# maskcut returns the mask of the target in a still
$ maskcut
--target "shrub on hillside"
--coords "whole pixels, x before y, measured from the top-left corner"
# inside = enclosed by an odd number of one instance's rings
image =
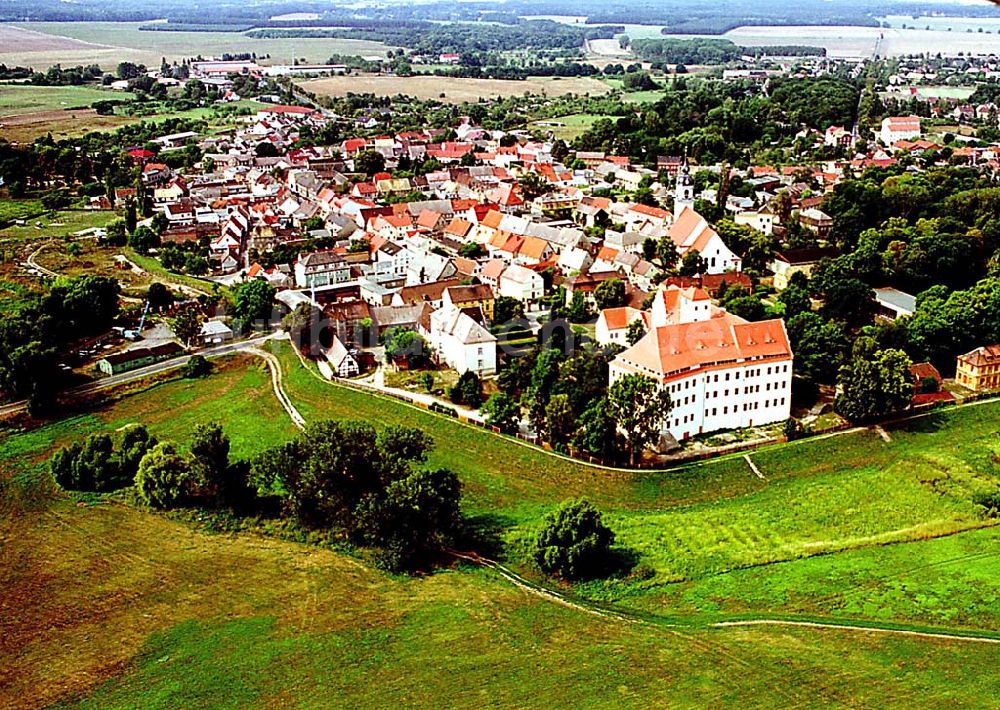
[[[615,533],[603,523],[601,513],[588,501],[581,499],[566,502],[558,509],[547,516],[543,527],[535,541],[533,556],[540,569],[547,574],[573,580],[599,577],[610,571],[613,566],[613,557],[611,549],[615,539]]]

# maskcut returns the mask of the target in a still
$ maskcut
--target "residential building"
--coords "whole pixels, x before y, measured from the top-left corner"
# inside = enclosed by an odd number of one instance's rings
[[[916,297],[893,288],[874,288],[874,294],[878,307],[877,316],[886,320],[893,321],[900,317],[913,315],[916,309]]]
[[[430,315],[430,330],[428,340],[438,359],[461,374],[471,370],[480,376],[495,374],[497,367],[497,339],[483,325],[484,316],[476,309],[460,309],[452,306],[439,309]]]
[[[956,383],[977,392],[986,391],[1000,388],[1000,344],[994,344],[978,348],[957,358],[956,371]]]

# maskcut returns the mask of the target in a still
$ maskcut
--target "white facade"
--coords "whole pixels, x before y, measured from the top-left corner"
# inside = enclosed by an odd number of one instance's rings
[[[675,379],[664,385],[670,393],[673,407],[665,427],[678,442],[703,433],[764,425],[786,420],[790,417],[791,401],[792,358],[782,360],[738,364],[717,370],[700,371]],[[612,383],[629,372],[615,368],[612,362],[610,377]]]
[[[617,356],[609,367],[610,383],[630,374],[639,374],[654,379],[670,393],[673,407],[662,428],[679,441],[704,433],[770,424],[788,419],[791,409],[792,354],[783,322],[779,320],[747,322],[713,305],[701,289],[681,289],[671,286],[657,292],[649,317],[651,328],[640,341]]]
[[[528,304],[537,303],[544,295],[544,281],[540,274],[518,264],[512,264],[503,271],[498,280],[497,288],[499,295],[514,298]]]
[[[496,374],[497,340],[492,334],[468,315],[453,307],[446,307],[431,313],[429,341],[439,360],[443,362],[461,374],[471,370],[481,376]]]

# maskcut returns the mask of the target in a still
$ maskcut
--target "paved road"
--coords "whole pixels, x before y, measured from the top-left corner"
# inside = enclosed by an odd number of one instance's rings
[[[145,367],[111,376],[64,391],[63,395],[81,395],[90,394],[182,367],[196,354],[209,358],[214,358],[238,352],[254,351],[274,335],[269,334],[242,341],[224,344],[160,362]],[[0,406],[0,417],[26,411],[27,401],[20,401]]]

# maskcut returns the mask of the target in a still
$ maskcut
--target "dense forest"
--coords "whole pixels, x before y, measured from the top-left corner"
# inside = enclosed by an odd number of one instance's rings
[[[576,141],[575,147],[582,150],[602,150],[627,155],[649,164],[658,155],[674,155],[686,152],[698,162],[730,161],[737,164],[746,162],[763,150],[790,143],[803,126],[821,130],[835,124],[848,125],[852,124],[860,93],[860,86],[848,80],[829,78],[817,80],[787,78],[771,81],[769,96],[761,85],[753,82],[719,82],[679,79],[667,88],[662,99],[645,107],[641,113],[600,121]]]
[[[629,45],[638,57],[645,61],[671,64],[702,65],[721,64],[738,60],[745,56],[763,57],[768,56],[825,56],[826,52],[824,48],[793,45],[748,47],[740,46],[728,40],[703,38],[687,39],[665,38],[643,38],[630,41]]]
[[[448,52],[473,54],[494,51],[562,49],[578,49],[588,39],[611,38],[623,28],[616,27],[574,26],[548,21],[533,21],[510,25],[480,24],[473,23],[445,25],[423,22],[400,24],[381,23],[348,29],[263,29],[250,32],[250,36],[271,38],[280,37],[312,38],[331,37],[375,41],[411,49],[419,53],[433,55]]]

